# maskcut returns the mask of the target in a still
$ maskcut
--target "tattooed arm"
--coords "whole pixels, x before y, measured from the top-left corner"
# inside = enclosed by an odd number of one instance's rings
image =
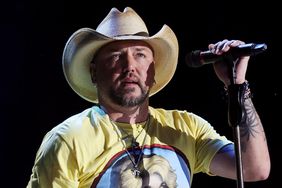
[[[245,113],[246,117],[240,126],[241,143],[242,157],[245,174],[245,180],[258,180],[265,179],[268,177],[270,170],[270,160],[268,148],[265,133],[262,124],[253,104],[250,98],[249,98],[244,101]]]
[[[269,175],[270,171],[270,160],[268,148],[266,138],[262,124],[250,97],[243,101],[242,109],[245,111],[243,119],[240,125],[240,133],[241,149],[243,169],[243,175],[245,181],[257,181],[266,179]],[[210,165],[210,172],[216,175],[229,178],[236,179],[236,167],[235,163],[236,159],[235,156],[234,145],[230,144],[221,149],[215,156],[212,161]],[[241,57],[234,61],[235,72],[234,73],[234,84],[242,84],[246,81],[245,76],[247,69],[248,62],[250,57]],[[214,44],[210,44],[209,47],[211,51],[219,55],[227,51],[232,47],[234,47],[244,43],[244,42],[237,40],[224,40]],[[218,77],[226,86],[230,85],[230,71],[227,62],[217,62],[213,64],[216,73]]]
[[[259,117],[250,98],[244,101],[244,105],[246,112],[246,116],[244,120],[240,126],[240,133],[241,149],[243,169],[244,179],[246,181],[257,181],[266,179],[268,177],[270,169],[270,161],[267,143],[265,133]],[[211,163],[210,168],[211,173],[220,176],[233,179],[237,179],[236,174],[235,156],[234,145],[230,144],[221,149],[215,156]]]

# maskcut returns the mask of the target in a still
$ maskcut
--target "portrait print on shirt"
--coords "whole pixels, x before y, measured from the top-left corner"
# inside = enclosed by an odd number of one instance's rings
[[[157,145],[153,146],[144,148],[143,152],[143,156],[140,161],[138,168],[140,170],[140,174],[136,175],[134,172],[134,165],[131,160],[132,159],[137,161],[140,154],[141,150],[135,151],[130,151],[131,158],[126,152],[122,152],[113,159],[110,165],[106,165],[107,169],[100,176],[100,178],[96,178],[92,186],[93,187],[104,187],[133,188],[131,187],[138,188],[146,187],[155,188],[163,188],[186,187],[190,188],[190,171],[185,160],[181,156],[176,154],[173,148],[166,146]]]

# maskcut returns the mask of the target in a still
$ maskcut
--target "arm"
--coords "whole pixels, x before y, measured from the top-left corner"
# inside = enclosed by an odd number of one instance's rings
[[[268,177],[270,170],[270,160],[266,138],[260,119],[256,111],[250,98],[244,101],[244,105],[246,109],[246,114],[247,116],[240,126],[240,134],[242,155],[243,171],[245,181],[257,181],[266,179]],[[220,150],[215,156],[211,163],[210,170],[213,174],[227,178],[236,179],[235,153],[233,145],[228,145]]]
[[[244,177],[245,181],[254,181],[263,180],[267,178],[269,174],[270,170],[270,160],[266,138],[262,124],[250,97],[244,100],[242,108],[244,108],[246,117],[243,120],[240,125],[240,133],[242,156],[243,169]],[[211,163],[210,168],[211,173],[221,176],[233,179],[237,179],[236,178],[235,154],[233,145],[229,145],[221,149],[215,156]],[[245,76],[247,68],[249,57],[242,57],[235,61],[236,75],[235,84],[241,84],[245,82]],[[223,53],[227,51],[232,47],[236,46],[243,43],[242,41],[229,41],[225,40],[213,45],[209,46],[211,50],[215,53],[219,54]],[[214,64],[215,71],[220,80],[227,86],[230,85],[230,81],[228,73],[228,68],[225,62],[218,62]]]

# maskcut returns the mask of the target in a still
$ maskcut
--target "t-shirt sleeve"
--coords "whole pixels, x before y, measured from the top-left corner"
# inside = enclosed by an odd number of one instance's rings
[[[72,152],[72,150],[62,137],[56,133],[52,134],[48,133],[45,137],[36,155],[35,163],[32,169],[32,172],[27,188],[47,188],[64,187],[73,188],[78,187],[78,183],[77,179],[78,175],[77,164],[76,160]]]
[[[215,154],[224,146],[228,144],[233,143],[224,136],[222,136],[218,133],[215,130],[208,122],[201,118],[197,116],[196,116],[197,121],[195,121],[197,129],[195,132],[196,143],[195,158],[196,159],[195,164],[195,173],[199,172],[203,172],[208,174],[211,175],[209,171],[210,164]]]

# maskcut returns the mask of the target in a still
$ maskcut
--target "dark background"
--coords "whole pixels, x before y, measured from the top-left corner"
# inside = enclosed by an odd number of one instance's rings
[[[46,132],[68,117],[79,112],[92,105],[75,94],[68,85],[63,75],[61,63],[61,59],[64,46],[70,35],[78,29],[84,27],[96,28],[113,6],[122,10],[127,6],[131,6],[144,20],[152,36],[165,24],[169,25],[175,32],[178,37],[180,47],[179,62],[175,76],[169,84],[160,92],[151,98],[151,106],[172,109],[185,109],[193,112],[209,120],[220,133],[232,139],[232,131],[227,122],[227,104],[223,97],[223,84],[216,78],[211,65],[206,65],[196,69],[187,67],[184,60],[185,55],[192,50],[206,50],[209,43],[213,43],[225,39],[239,39],[247,42],[266,43],[268,48],[265,52],[253,57],[250,61],[247,76],[251,86],[254,96],[253,100],[263,123],[268,140],[272,164],[272,169],[269,179],[263,182],[245,183],[245,188],[272,188],[281,183],[278,179],[278,172],[281,168],[279,149],[281,148],[279,116],[281,112],[281,84],[278,77],[281,70],[277,67],[281,64],[278,54],[280,40],[281,12],[278,5],[270,1],[257,2],[243,1],[224,1],[208,2],[200,1],[194,2],[182,0],[167,1],[136,1],[111,1],[107,0],[101,1],[82,0],[73,2],[69,1],[41,1],[35,2],[24,0],[13,0],[2,4],[0,10],[1,41],[0,110],[0,155],[2,182],[0,187],[25,187],[29,179],[36,152]],[[198,174],[194,176],[193,187],[236,187],[236,181],[226,179],[218,177],[211,177],[205,174]]]

